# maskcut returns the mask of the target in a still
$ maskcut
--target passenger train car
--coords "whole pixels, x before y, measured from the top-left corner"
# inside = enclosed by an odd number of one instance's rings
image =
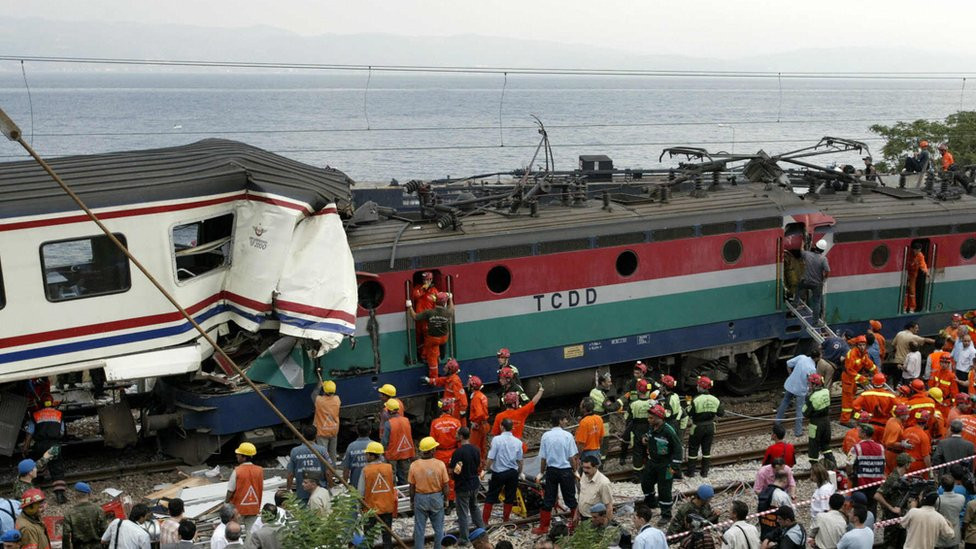
[[[507,346],[523,378],[545,383],[551,396],[589,389],[595,368],[646,360],[686,382],[701,374],[711,375],[733,392],[750,392],[807,333],[785,304],[784,252],[798,243],[827,239],[831,275],[826,286],[826,320],[834,328],[863,332],[869,319],[879,319],[889,336],[914,319],[930,334],[948,322],[949,313],[976,308],[976,199],[940,188],[861,181],[857,176],[775,170],[777,158],[762,154],[680,166],[676,173],[618,171],[600,176],[602,187],[587,186],[587,173],[527,174],[505,186],[438,199],[436,186],[413,182],[394,192],[422,194],[420,213],[407,218],[373,203],[357,204],[350,180],[340,171],[310,167],[236,142],[209,140],[183,147],[58,159],[53,165],[195,317],[246,361],[282,335],[299,338],[326,378],[335,379],[350,417],[368,413],[382,383],[395,384],[412,414],[423,415],[426,398],[436,389],[423,384],[414,323],[408,319],[404,302],[424,271],[433,271],[437,288],[453,293],[457,313],[444,356],[457,356],[464,374],[495,381],[497,349]],[[0,165],[0,384],[73,371],[103,369],[110,379],[157,378],[158,401],[147,430],[175,430],[167,452],[196,462],[247,430],[249,438],[278,422],[249,391],[201,373],[222,371],[198,336],[32,163]],[[915,241],[923,245],[932,275],[919,282],[919,311],[906,314],[903,305],[906,252]],[[270,386],[264,389],[293,419],[311,416],[310,385],[301,391]],[[744,170],[729,174],[730,161],[747,163]]]

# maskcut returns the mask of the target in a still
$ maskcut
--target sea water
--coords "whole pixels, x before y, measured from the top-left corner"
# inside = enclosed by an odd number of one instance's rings
[[[378,182],[508,171],[527,166],[540,140],[533,114],[547,126],[556,169],[574,169],[580,154],[608,154],[618,167],[649,168],[673,165],[677,160],[658,158],[663,148],[675,145],[704,147],[709,150],[751,153],[761,149],[774,153],[807,146],[828,135],[865,141],[877,157],[883,141],[868,130],[873,123],[890,124],[897,120],[940,119],[960,109],[973,109],[976,96],[954,80],[704,78],[462,75],[372,73],[343,73],[242,74],[232,71],[188,74],[88,72],[44,73],[28,66],[29,96],[19,69],[0,73],[0,106],[16,121],[42,156],[59,156],[180,145],[211,137],[239,140],[313,165],[338,167],[356,180]],[[27,158],[20,148],[10,143],[0,147],[1,161]],[[859,165],[856,153],[831,159]]]

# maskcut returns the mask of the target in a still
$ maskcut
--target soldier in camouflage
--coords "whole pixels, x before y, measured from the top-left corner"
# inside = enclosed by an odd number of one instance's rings
[[[108,521],[103,510],[97,505],[91,501],[91,488],[87,483],[79,482],[73,487],[77,493],[76,499],[78,503],[73,506],[65,513],[62,525],[62,549],[101,549],[101,537],[108,525]]]
[[[712,486],[708,484],[702,484],[690,499],[678,507],[668,526],[667,535],[673,535],[685,531],[688,517],[691,514],[695,514],[705,518],[712,523],[716,523],[719,519],[719,515],[712,510],[710,506],[710,501],[714,496],[714,490]]]

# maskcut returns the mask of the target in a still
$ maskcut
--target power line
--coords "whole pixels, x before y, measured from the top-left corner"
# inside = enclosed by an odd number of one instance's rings
[[[500,67],[409,65],[375,65],[277,62],[253,62],[159,59],[146,59],[56,56],[21,56],[3,55],[0,60],[51,63],[157,66],[243,68],[258,69],[346,71],[365,72],[471,74],[506,74],[572,76],[614,76],[738,78],[843,79],[924,80],[955,80],[976,74],[972,72],[942,71],[805,71],[780,72],[766,71],[674,70],[558,68],[534,67]]]

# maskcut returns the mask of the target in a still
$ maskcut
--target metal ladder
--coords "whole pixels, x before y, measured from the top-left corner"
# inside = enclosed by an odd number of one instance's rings
[[[812,311],[804,301],[798,299],[796,307],[787,299],[785,303],[787,307],[791,312],[800,322],[806,331],[817,344],[822,344],[827,337],[838,337],[826,323],[816,319]]]

